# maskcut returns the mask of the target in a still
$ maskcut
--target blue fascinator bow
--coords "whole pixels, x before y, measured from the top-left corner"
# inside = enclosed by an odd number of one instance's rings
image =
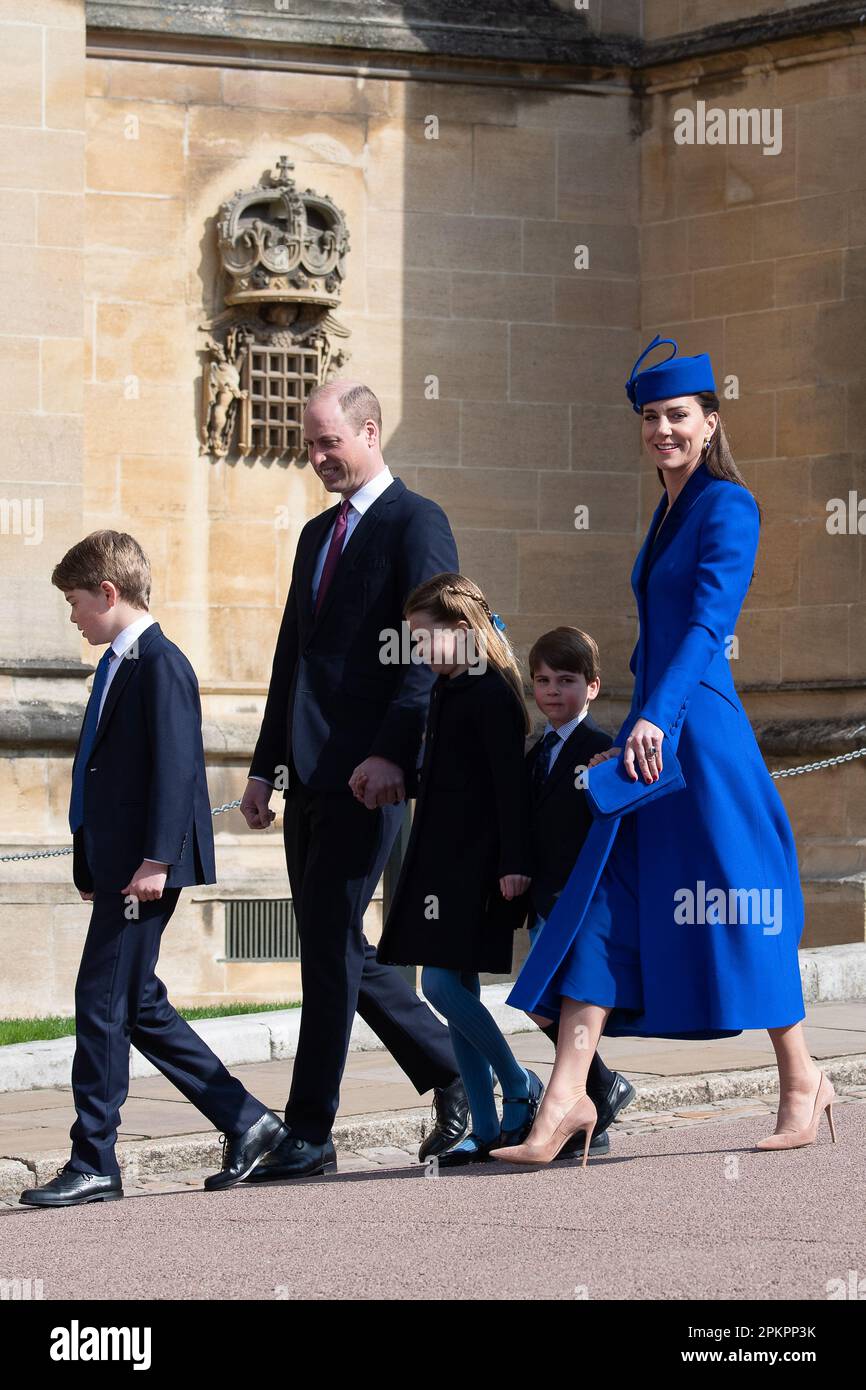
[[[655,339],[648,345],[635,362],[625,388],[633,407],[637,410],[636,399],[638,370],[642,362],[658,345],[672,345],[673,351],[665,361],[669,361],[676,356],[679,350],[675,340],[663,339],[660,335],[656,335]],[[664,363],[657,363],[658,367]]]

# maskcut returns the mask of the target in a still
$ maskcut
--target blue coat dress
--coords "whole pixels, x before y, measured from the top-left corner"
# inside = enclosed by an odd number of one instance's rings
[[[748,1029],[787,1026],[805,1017],[797,953],[803,926],[803,904],[793,832],[734,686],[726,650],[751,580],[760,535],[757,503],[743,486],[711,476],[703,462],[687,480],[652,545],[666,506],[663,493],[631,575],[640,619],[639,637],[629,665],[636,679],[630,711],[614,741],[620,748],[640,716],[665,730],[662,749],[675,748],[687,786],[620,820],[594,822],[573,869],[508,998],[514,1007],[549,1016],[559,1012],[562,980],[619,828],[628,821],[629,855],[616,866],[632,874],[637,902],[635,931],[643,998],[642,1013],[613,1009],[604,1032],[613,1035],[721,1038]]]

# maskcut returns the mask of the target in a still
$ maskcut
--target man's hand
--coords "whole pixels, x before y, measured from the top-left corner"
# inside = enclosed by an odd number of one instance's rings
[[[663,767],[662,754],[662,743],[665,736],[663,730],[646,719],[638,718],[626,742],[623,760],[627,775],[634,781],[638,780],[638,774],[635,765],[639,768],[645,782],[656,782]],[[651,749],[655,749],[655,757],[647,757]]]
[[[79,889],[80,897],[83,901],[89,902],[94,900],[94,891],[86,892]]]
[[[167,877],[167,864],[145,859],[136,871],[128,885],[120,891],[125,896],[134,896],[140,901],[147,901],[161,898]]]
[[[371,756],[364,760],[353,772],[349,780],[349,786],[358,800],[362,801],[367,809],[374,809],[385,804],[397,804],[405,799],[405,787],[403,771],[398,765],[378,756]]]
[[[505,899],[510,900],[519,896],[527,890],[531,882],[530,878],[524,875],[516,874],[510,874],[500,878],[500,891]]]
[[[273,789],[263,781],[250,778],[240,804],[240,810],[249,828],[254,830],[268,828],[275,818],[275,812],[269,809],[269,804]]]

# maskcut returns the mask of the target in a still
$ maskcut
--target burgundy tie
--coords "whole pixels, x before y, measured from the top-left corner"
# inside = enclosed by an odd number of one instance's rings
[[[317,615],[337,567],[347,529],[347,518],[348,510],[351,504],[348,499],[344,499],[340,506],[339,513],[334,528],[318,588],[314,613]]]

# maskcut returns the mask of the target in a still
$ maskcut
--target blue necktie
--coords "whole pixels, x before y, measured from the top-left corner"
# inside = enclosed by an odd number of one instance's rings
[[[115,654],[113,649],[110,645],[97,664],[92,690],[86,709],[70,798],[69,820],[70,828],[73,834],[83,824],[84,812],[84,787],[88,762],[96,736],[101,698],[107,681],[110,663]]]
[[[550,730],[545,736],[541,743],[537,757],[533,766],[532,779],[535,796],[539,795],[549,771],[552,751],[559,738],[558,731]]]

